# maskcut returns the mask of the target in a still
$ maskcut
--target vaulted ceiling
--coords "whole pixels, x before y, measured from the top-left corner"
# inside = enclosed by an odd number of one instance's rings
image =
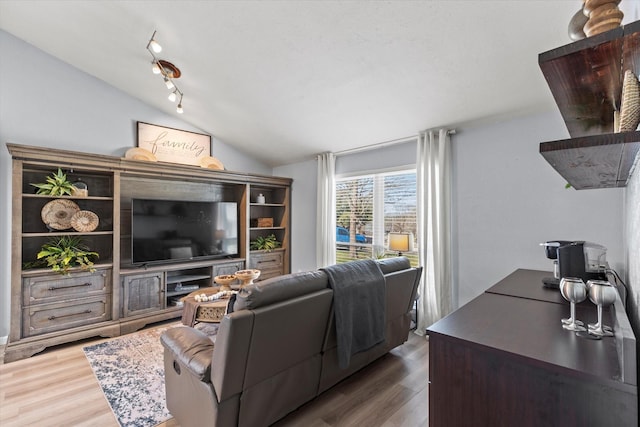
[[[274,166],[298,161],[324,151],[338,151],[412,136],[423,129],[498,119],[553,107],[553,100],[537,64],[538,54],[571,42],[566,32],[570,19],[582,4],[579,0],[447,1],[131,1],[0,0],[0,28],[134,97],[170,114],[177,114],[159,77],[151,73],[151,55],[145,48],[154,30],[163,50],[157,57],[170,61],[180,68],[183,75],[176,81],[184,96],[184,113],[180,118],[217,138]],[[627,11],[635,1],[623,0],[620,8]]]

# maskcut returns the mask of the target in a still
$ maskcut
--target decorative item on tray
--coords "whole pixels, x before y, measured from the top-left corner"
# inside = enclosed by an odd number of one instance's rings
[[[234,275],[219,275],[214,277],[214,281],[215,283],[220,285],[220,291],[231,291],[231,287],[230,284],[236,280],[236,276]]]
[[[150,151],[143,148],[138,147],[134,147],[127,150],[125,154],[125,159],[140,160],[145,161],[156,162],[157,160],[156,156]]]
[[[90,232],[95,230],[99,224],[99,220],[98,216],[94,212],[86,210],[80,210],[73,215],[70,220],[71,225],[76,231],[81,232]]]
[[[205,156],[207,157],[202,157],[200,160],[200,165],[202,168],[206,168],[216,170],[224,170],[224,166],[222,162],[218,159],[216,157],[210,156]]]
[[[241,288],[248,285],[253,283],[253,281],[259,277],[262,271],[255,269],[249,269],[247,270],[240,270],[235,273],[236,278],[241,281]]]
[[[72,227],[71,223],[71,219],[80,209],[78,205],[73,201],[68,199],[56,199],[45,204],[41,211],[41,217],[43,222],[52,230],[66,230]]]
[[[196,292],[192,297],[198,302],[209,302],[224,299],[228,299],[232,295],[234,291],[219,291],[213,294],[199,293]]]

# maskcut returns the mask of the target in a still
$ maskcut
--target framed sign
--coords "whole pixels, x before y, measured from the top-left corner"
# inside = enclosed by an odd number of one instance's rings
[[[172,128],[159,126],[138,121],[137,124],[137,141],[138,147],[145,149],[153,153],[158,161],[200,166],[200,159],[210,156],[211,150],[211,136]]]

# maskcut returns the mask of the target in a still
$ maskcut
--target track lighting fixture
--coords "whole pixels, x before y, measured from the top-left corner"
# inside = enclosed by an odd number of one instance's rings
[[[153,59],[152,64],[152,72],[155,74],[160,74],[162,77],[167,89],[172,90],[168,97],[170,102],[175,102],[179,95],[179,102],[176,111],[181,114],[183,113],[182,101],[183,93],[175,84],[174,79],[180,78],[181,74],[180,69],[170,62],[162,59],[158,59],[155,54],[161,52],[162,48],[155,39],[156,32],[155,30],[146,47]]]

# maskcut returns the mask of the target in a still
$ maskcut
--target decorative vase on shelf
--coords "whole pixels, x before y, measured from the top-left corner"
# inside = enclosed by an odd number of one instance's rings
[[[72,195],[76,197],[88,197],[88,187],[86,183],[79,178],[73,183]]]
[[[265,204],[265,196],[261,193],[257,196],[256,201],[259,204]]]

